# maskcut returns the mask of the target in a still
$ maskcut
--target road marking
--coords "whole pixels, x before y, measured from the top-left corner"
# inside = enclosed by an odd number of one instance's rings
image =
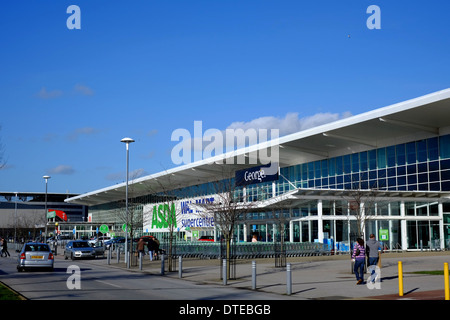
[[[99,280],[95,280],[95,281],[105,284],[119,288],[120,288],[122,287],[111,283]]]

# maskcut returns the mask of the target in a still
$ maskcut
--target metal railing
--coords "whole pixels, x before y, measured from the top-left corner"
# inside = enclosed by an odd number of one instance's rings
[[[218,243],[194,242],[177,242],[176,255],[179,256],[189,258],[212,259],[218,259],[225,256],[224,248]],[[266,242],[261,242],[257,243],[233,243],[233,258],[240,259],[267,258],[271,258],[275,256],[276,250],[276,245],[280,246],[280,243]],[[293,243],[287,242],[283,244],[284,246],[284,251],[287,257],[298,257],[307,256],[328,255],[331,253],[331,249],[326,245],[319,243]]]

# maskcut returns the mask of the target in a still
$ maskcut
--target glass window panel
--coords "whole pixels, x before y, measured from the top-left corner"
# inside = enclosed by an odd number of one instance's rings
[[[438,181],[440,180],[439,173],[440,172],[430,172],[429,175],[429,181],[431,182]]]
[[[387,165],[388,167],[392,167],[395,166],[396,162],[395,147],[396,146],[386,147],[387,159]]]
[[[417,158],[418,162],[423,162],[427,161],[427,149],[426,140],[420,140],[422,141],[418,141],[416,145],[417,149]]]
[[[423,174],[418,174],[418,181],[419,183],[423,183],[428,182],[428,174],[426,173],[421,173]]]
[[[307,180],[308,178],[308,172],[307,174],[308,170],[307,172],[308,169],[307,164],[303,164],[302,167],[302,180]]]
[[[396,146],[396,151],[397,165],[402,165],[406,164],[406,157],[405,148],[405,144],[401,144]]]
[[[405,175],[406,173],[406,166],[401,166],[397,167],[397,175]]]
[[[321,161],[321,165],[322,175],[320,176],[324,177],[328,177],[328,167],[329,169],[328,161],[329,160],[325,159]]]
[[[443,170],[450,169],[450,160],[443,160],[440,162],[441,170]]]
[[[417,172],[420,173],[424,173],[428,172],[428,164],[426,163],[419,163],[417,166]]]
[[[377,168],[377,154],[376,150],[370,150],[369,152],[368,150],[369,164],[369,169],[372,170]]]
[[[414,173],[414,175],[408,175],[407,178],[408,185],[415,184],[417,183],[417,177]]]
[[[440,190],[444,191],[450,191],[450,181],[445,181],[443,182],[442,183],[442,189]],[[438,190],[440,189],[432,189],[433,190]],[[436,186],[435,186],[436,188],[438,187]],[[430,188],[431,190],[431,186]]]
[[[404,176],[399,176],[401,177],[397,177],[397,185],[402,186],[402,185],[406,185],[406,177]]]
[[[336,158],[336,174],[341,175],[339,174],[343,174],[343,158],[340,156]]]
[[[416,147],[415,142],[411,142],[406,144],[406,151],[407,159],[407,163],[412,164],[416,162]]]
[[[381,148],[377,150],[377,162],[378,168],[385,168],[386,166],[386,150],[385,148]]]
[[[438,138],[437,137],[433,138],[427,139],[428,159],[431,160],[437,160],[439,156],[438,142]]]
[[[418,186],[418,190],[423,191],[428,191],[428,183],[424,183],[420,184],[419,182]]]
[[[392,177],[396,176],[396,169],[395,167],[393,168],[389,168],[387,169],[387,173],[388,177]]]
[[[415,173],[417,172],[416,165],[408,165],[407,168],[407,173],[410,174]]]
[[[357,153],[355,153],[351,155],[352,167],[352,172],[358,172],[359,170],[359,154]]]
[[[445,171],[441,171],[441,179],[442,181],[446,180],[450,180],[450,170],[443,170]]]
[[[359,154],[360,160],[360,170],[362,171],[364,171],[368,170],[368,156],[367,152],[362,152]]]
[[[450,135],[446,135],[439,137],[439,147],[440,157],[441,159],[446,158],[450,158]]]
[[[344,172],[345,173],[351,173],[351,160],[350,155],[345,155],[344,157],[343,155]]]
[[[321,176],[321,168],[320,161],[316,161],[314,162],[315,174],[315,178],[320,178]]]
[[[430,161],[429,164],[429,171],[435,171],[439,170],[439,161]]]
[[[328,163],[329,165],[329,174],[330,176],[334,176],[336,173],[336,160],[337,159],[334,158],[330,159]]]
[[[398,202],[393,202],[391,203],[390,204],[390,215],[395,216],[400,216],[400,203]]]
[[[313,179],[314,177],[314,164],[315,163],[311,162],[309,163],[308,164],[308,179]]]

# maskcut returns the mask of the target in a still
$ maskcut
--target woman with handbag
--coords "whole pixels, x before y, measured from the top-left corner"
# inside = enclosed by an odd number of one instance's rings
[[[357,281],[358,285],[363,283],[364,279],[364,269],[366,254],[365,256],[365,251],[364,240],[360,238],[358,238],[356,243],[353,249],[352,259],[354,260],[354,271]]]

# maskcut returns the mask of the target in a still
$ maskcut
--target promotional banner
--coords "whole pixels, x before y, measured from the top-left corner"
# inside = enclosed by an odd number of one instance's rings
[[[215,195],[201,197],[174,201],[169,201],[161,203],[149,204],[145,205],[143,209],[143,229],[147,232],[168,232],[173,225],[173,231],[184,231],[188,228],[214,228],[214,218],[202,215],[198,205],[215,201]]]

